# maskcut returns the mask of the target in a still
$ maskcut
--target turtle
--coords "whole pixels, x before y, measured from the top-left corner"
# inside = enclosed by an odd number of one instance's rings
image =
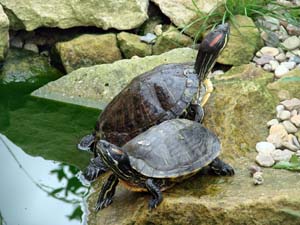
[[[193,65],[185,63],[168,64],[164,64],[136,77],[111,101],[100,115],[98,119],[93,133],[83,137],[78,145],[78,149],[85,150],[90,149],[94,151],[97,140],[104,139],[120,147],[136,136],[151,127],[164,121],[180,117],[190,119],[201,122],[204,114],[202,107],[207,100],[207,96],[204,96],[201,102],[200,95],[202,83],[207,87],[206,93],[211,91],[211,83],[205,81],[208,73],[215,63],[218,56],[227,43],[229,34],[229,25],[226,23],[218,26],[207,35],[200,44],[195,64]],[[92,181],[106,171],[105,165],[95,156],[91,161],[84,174],[87,180]]]
[[[110,205],[119,181],[126,187],[131,190],[141,192],[145,191],[150,193],[152,197],[148,205],[149,209],[155,208],[163,201],[162,192],[177,183],[194,175],[203,168],[208,166],[208,169],[218,175],[234,175],[234,169],[219,158],[221,147],[218,137],[211,131],[198,122],[179,118],[177,119],[168,120],[150,128],[126,143],[123,147],[119,147],[111,143],[104,140],[98,140],[96,147],[96,151],[108,169],[112,172],[102,187],[96,205],[96,211],[100,210]]]

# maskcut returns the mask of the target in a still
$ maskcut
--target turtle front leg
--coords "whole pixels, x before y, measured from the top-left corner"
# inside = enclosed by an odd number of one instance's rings
[[[116,187],[119,181],[117,177],[113,173],[112,176],[111,174],[104,185],[103,185],[98,198],[96,205],[95,210],[98,211],[109,206],[112,202],[112,199],[115,193]]]
[[[221,176],[233,176],[234,174],[235,173],[233,168],[228,164],[227,164],[217,157],[217,158],[212,161],[209,165],[210,170],[215,174]]]
[[[154,209],[155,208],[162,202],[163,198],[162,194],[159,187],[154,183],[153,179],[149,179],[151,178],[147,179],[145,183],[148,190],[152,195],[152,199],[149,201],[149,205],[148,206],[150,210]]]
[[[93,181],[94,180],[107,171],[108,168],[105,166],[100,157],[100,156],[95,157],[97,158],[92,158],[88,166],[85,170],[83,174],[86,180],[91,181]]]
[[[210,79],[208,78],[204,80],[203,84],[205,87],[205,94],[201,100],[201,107],[203,107],[206,103],[208,100],[210,96],[213,91],[213,85]]]
[[[193,120],[197,122],[201,123],[204,117],[204,111],[202,107],[199,104],[195,103],[191,103],[190,106],[190,110],[192,111],[192,115],[194,115],[194,116]]]

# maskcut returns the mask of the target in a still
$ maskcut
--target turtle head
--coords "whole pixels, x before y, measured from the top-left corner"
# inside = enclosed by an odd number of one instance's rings
[[[195,70],[198,75],[200,81],[202,81],[206,78],[208,73],[210,72],[216,61],[218,56],[227,44],[229,37],[230,30],[228,22],[224,24],[218,25],[215,29],[208,33],[200,44],[195,65]]]
[[[96,151],[97,155],[99,155],[107,167],[114,171],[114,172],[126,169],[124,168],[128,168],[129,163],[129,159],[127,154],[119,147],[115,145],[104,140],[100,140],[99,142],[98,140],[96,147]]]

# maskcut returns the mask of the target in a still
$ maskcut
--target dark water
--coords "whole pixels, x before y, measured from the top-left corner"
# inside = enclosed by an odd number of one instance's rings
[[[81,137],[91,131],[100,111],[31,97],[28,94],[42,84],[23,84],[0,85],[0,176],[1,180],[0,197],[0,224],[19,225],[52,225],[85,224],[85,214],[87,210],[84,200],[89,191],[89,187],[80,182],[77,176],[79,169],[83,169],[88,163],[90,157],[89,153],[77,151],[76,145]]]

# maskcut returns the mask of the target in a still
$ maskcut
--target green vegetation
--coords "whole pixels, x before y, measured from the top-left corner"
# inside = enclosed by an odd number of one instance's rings
[[[226,0],[212,9],[209,13],[205,14],[199,9],[195,1],[196,0],[190,0],[193,2],[194,8],[193,10],[197,13],[197,17],[195,20],[183,27],[182,32],[184,32],[193,27],[198,26],[197,31],[194,37],[196,42],[199,39],[200,35],[204,33],[206,30],[214,28],[218,24],[223,23],[226,21],[230,21],[235,25],[234,15],[244,15],[256,20],[261,17],[266,16],[275,18],[292,24],[299,25],[300,15],[300,7],[286,6],[282,5],[278,3],[274,0],[244,0],[240,1],[230,0]]]
[[[295,155],[293,155],[290,160],[289,162],[282,161],[277,163],[273,166],[273,168],[278,169],[284,169],[293,171],[297,171],[300,172],[300,159]]]

